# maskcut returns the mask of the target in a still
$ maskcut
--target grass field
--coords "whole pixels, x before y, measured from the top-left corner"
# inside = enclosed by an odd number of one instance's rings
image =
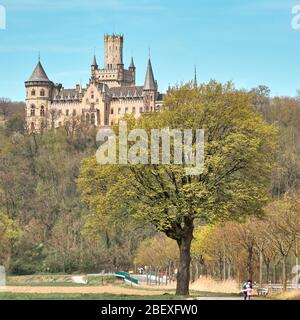
[[[51,294],[39,294],[17,293],[7,293],[3,292],[5,293],[0,293],[0,300],[181,300],[186,298],[172,295],[154,295],[150,296],[134,295],[124,295],[102,294],[57,294],[59,293]]]

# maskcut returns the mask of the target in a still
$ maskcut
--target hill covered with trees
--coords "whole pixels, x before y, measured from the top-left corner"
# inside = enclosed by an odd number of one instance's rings
[[[187,207],[195,209],[191,249],[191,280],[197,279],[201,275],[209,275],[217,279],[235,278],[240,281],[249,276],[261,282],[286,282],[292,279],[292,266],[298,264],[300,231],[299,217],[300,155],[300,99],[288,97],[270,97],[268,88],[261,86],[250,91],[236,90],[231,84],[223,85],[212,82],[195,89],[189,86],[171,89],[165,101],[166,111],[152,116],[146,114],[134,125],[149,128],[156,126],[206,128],[206,161],[210,169],[197,181],[187,181],[181,185],[177,183],[182,174],[175,168],[159,168],[152,172],[150,167],[136,167],[144,174],[137,180],[137,171],[125,172],[116,167],[100,169],[93,158],[97,149],[96,132],[80,124],[73,133],[64,128],[60,130],[28,135],[24,129],[24,104],[11,102],[5,99],[0,99],[0,264],[4,264],[12,274],[29,274],[43,272],[91,272],[129,270],[137,266],[151,265],[153,270],[169,270],[170,274],[179,267],[180,251],[173,252],[180,240],[169,225],[171,216],[188,218]],[[227,175],[223,182],[222,178],[236,159],[245,162],[245,166]],[[172,213],[167,213],[167,220],[161,220],[161,210],[166,213],[171,207]],[[151,205],[146,205],[144,195],[152,197]],[[220,180],[217,188],[212,186],[212,181]],[[138,194],[132,189],[138,181]],[[161,233],[165,233],[169,238],[164,238]]]

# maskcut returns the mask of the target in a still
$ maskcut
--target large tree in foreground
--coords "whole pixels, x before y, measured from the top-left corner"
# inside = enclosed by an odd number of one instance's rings
[[[162,112],[144,116],[136,121],[131,121],[131,127],[144,128],[150,132],[150,128],[191,129],[205,129],[205,163],[203,173],[196,175],[187,175],[184,165],[98,165],[95,158],[83,160],[79,184],[83,198],[93,210],[93,214],[99,215],[116,214],[128,215],[129,218],[135,217],[153,225],[159,230],[177,242],[179,249],[179,262],[176,294],[181,295],[189,295],[190,265],[190,251],[195,223],[211,223],[218,220],[241,219],[248,215],[260,215],[262,206],[267,198],[267,189],[275,145],[275,129],[267,124],[254,110],[255,99],[252,94],[236,90],[229,84],[223,86],[215,82],[196,88],[186,86],[171,90],[166,97]]]

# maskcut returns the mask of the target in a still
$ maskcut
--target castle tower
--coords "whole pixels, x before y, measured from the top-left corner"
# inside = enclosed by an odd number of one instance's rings
[[[107,35],[107,33],[104,37],[104,68],[99,69],[95,57],[90,70],[92,74],[91,79],[98,83],[106,83],[109,88],[116,87],[127,86],[131,86],[135,85],[135,80],[136,70],[132,59],[129,69],[124,69],[123,58],[123,49],[124,39],[123,35]]]
[[[132,85],[135,85],[136,73],[136,68],[133,60],[133,56],[131,59],[131,63],[129,67],[129,70],[131,74],[132,81]]]
[[[155,80],[152,67],[150,58],[149,57],[148,63],[145,81],[143,89],[144,103],[146,112],[154,112],[155,110],[155,104],[157,96],[157,83]]]
[[[54,86],[53,82],[49,80],[49,79],[40,61],[39,61],[32,74],[30,78],[25,82],[26,92],[26,110],[27,128],[29,132],[39,132],[47,127],[47,120],[48,110],[50,106],[52,93]]]
[[[96,55],[94,55],[93,61],[91,67],[92,76],[94,76],[96,70],[98,70],[98,66],[96,58]]]
[[[123,35],[107,35],[107,33],[104,37],[104,68],[108,70],[114,70],[118,69],[118,66],[123,66]]]

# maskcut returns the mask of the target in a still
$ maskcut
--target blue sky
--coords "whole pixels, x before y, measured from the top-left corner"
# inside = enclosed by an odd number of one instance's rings
[[[13,100],[25,100],[24,81],[28,79],[36,65],[39,51],[41,52],[41,60],[50,79],[54,82],[63,83],[65,87],[74,87],[76,83],[86,84],[89,78],[91,61],[95,49],[99,65],[103,65],[103,33],[123,33],[125,37],[124,62],[127,67],[133,54],[137,70],[137,83],[142,84],[144,80],[149,46],[151,50],[151,55],[155,76],[158,81],[160,90],[164,91],[168,85],[188,81],[193,78],[194,64],[197,65],[199,82],[205,82],[214,79],[222,82],[233,80],[238,88],[251,88],[261,84],[269,85],[273,95],[296,95],[296,90],[300,88],[300,31],[293,30],[291,26],[293,5],[300,4],[300,0],[111,0],[0,0],[0,5],[5,6],[7,13],[7,30],[0,30],[0,97],[7,97]]]

